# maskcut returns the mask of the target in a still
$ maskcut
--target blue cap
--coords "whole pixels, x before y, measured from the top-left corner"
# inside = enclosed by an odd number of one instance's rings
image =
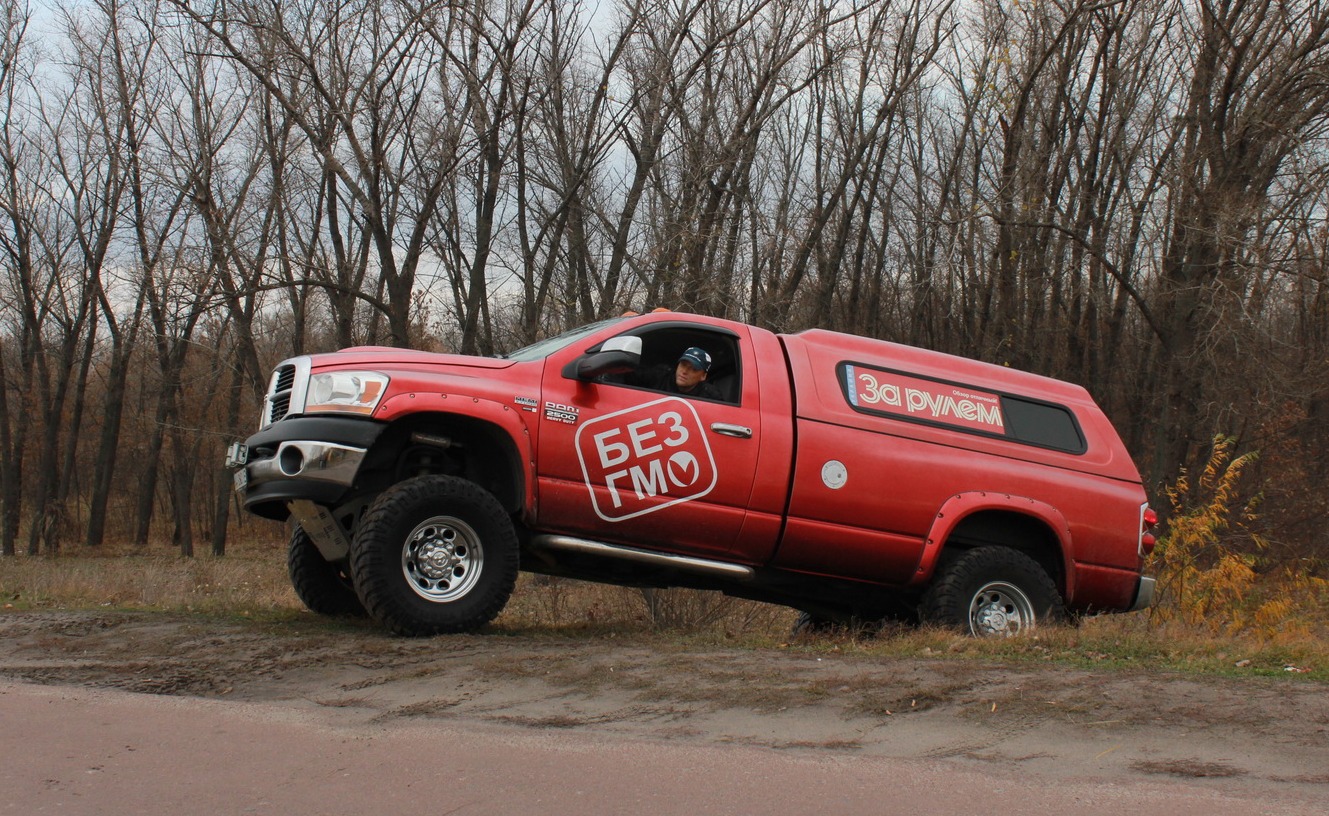
[[[689,347],[680,357],[678,362],[687,362],[693,367],[703,372],[708,372],[712,363],[712,359],[708,352],[698,347]]]

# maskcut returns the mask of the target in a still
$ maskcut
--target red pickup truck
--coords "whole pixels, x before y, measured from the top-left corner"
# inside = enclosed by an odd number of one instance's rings
[[[227,453],[243,505],[258,516],[295,520],[288,556],[293,586],[316,613],[369,615],[396,634],[424,635],[477,629],[501,612],[521,570],[634,586],[707,588],[802,609],[813,620],[908,618],[959,627],[978,635],[1009,635],[1071,613],[1137,610],[1149,605],[1155,582],[1141,573],[1155,521],[1138,473],[1114,429],[1084,389],[1053,379],[912,347],[821,330],[782,335],[739,323],[680,313],[652,313],[597,322],[495,359],[366,346],[287,360],[274,371],[259,431]],[[642,371],[670,371],[688,349],[704,349],[706,397],[657,388]]]

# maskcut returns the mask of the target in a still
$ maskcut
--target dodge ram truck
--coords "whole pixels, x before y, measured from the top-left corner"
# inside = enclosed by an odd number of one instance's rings
[[[309,609],[327,615],[367,614],[392,633],[426,635],[476,630],[496,617],[509,599],[521,570],[629,586],[703,588],[798,608],[808,621],[911,620],[955,627],[979,636],[1007,636],[1071,615],[1139,610],[1150,604],[1155,582],[1142,574],[1156,522],[1137,470],[1110,422],[1083,387],[939,352],[823,330],[781,334],[736,322],[679,313],[651,313],[595,322],[495,359],[370,346],[296,357],[276,366],[263,404],[260,430],[226,454],[243,507],[261,517],[293,521],[287,562],[294,590]],[[655,386],[643,372],[673,369],[685,351],[704,350],[706,397]]]

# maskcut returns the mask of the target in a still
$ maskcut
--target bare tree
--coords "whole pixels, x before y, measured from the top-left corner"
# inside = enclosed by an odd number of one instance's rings
[[[9,223],[4,238],[8,275],[19,326],[19,366],[28,396],[23,421],[38,433],[32,477],[29,481],[29,553],[57,551],[68,526],[69,509],[65,503],[71,486],[73,449],[77,444],[83,392],[91,357],[94,293],[74,258],[76,243],[59,207],[63,198],[51,153],[55,138],[37,111],[40,95],[30,73],[22,80],[29,90],[25,117],[16,105],[19,75],[10,73],[6,84],[8,104],[3,151],[6,174],[4,209]],[[13,69],[30,70],[20,49],[26,11],[12,8]],[[18,484],[7,498],[6,539],[17,532]],[[20,474],[26,428],[8,438],[16,444],[15,478]],[[65,412],[71,406],[76,425],[64,426]]]
[[[1194,47],[1191,77],[1174,129],[1177,147],[1169,172],[1167,222],[1157,288],[1160,352],[1157,379],[1166,391],[1156,445],[1161,454],[1154,471],[1192,460],[1213,429],[1212,395],[1216,372],[1215,360],[1237,351],[1228,344],[1252,264],[1259,261],[1250,244],[1261,220],[1269,216],[1277,198],[1293,191],[1275,184],[1294,155],[1329,131],[1329,5],[1322,2],[1284,3],[1273,0],[1204,0],[1179,30],[1182,40]]]
[[[526,83],[545,89],[523,119],[526,126],[515,129],[512,156],[516,236],[508,242],[522,259],[522,294],[519,343],[537,340],[550,313],[556,327],[587,321],[603,316],[617,307],[621,272],[615,272],[610,246],[612,230],[607,212],[611,195],[613,156],[631,109],[616,96],[616,72],[644,20],[636,7],[626,9],[590,52],[585,41],[594,36],[590,16],[582,3],[569,3],[553,10],[547,19],[545,45],[534,56]]]
[[[442,212],[429,231],[429,247],[446,272],[460,329],[460,350],[466,353],[493,353],[493,334],[488,312],[490,293],[489,277],[502,221],[506,182],[532,97],[540,92],[535,89],[534,52],[552,15],[551,5],[543,0],[519,0],[493,4],[477,0],[459,7],[446,24],[430,26],[429,33],[444,60],[436,67],[437,88],[455,101],[446,111],[446,132],[467,135],[454,140],[453,162],[436,197]]]
[[[0,161],[3,165],[3,191],[0,195],[0,207],[6,222],[4,231],[0,233],[0,248],[4,253],[6,304],[17,303],[16,291],[30,275],[33,235],[25,203],[27,196],[21,182],[26,158],[23,116],[21,112],[31,80],[31,62],[27,35],[32,11],[26,4],[7,1],[2,4],[4,33],[0,54],[0,90],[3,115],[0,119]],[[17,399],[28,393],[28,384],[33,376],[30,351],[32,340],[27,331],[22,330],[0,340],[0,555],[15,556],[22,504],[21,490],[28,424],[22,418],[25,406],[10,399],[11,390]],[[26,314],[7,306],[3,311],[7,323],[22,325]]]
[[[321,279],[308,270],[304,280],[369,304],[387,323],[387,339],[400,346],[410,343],[412,297],[426,236],[445,182],[455,162],[455,134],[449,127],[445,100],[429,92],[432,71],[446,56],[438,52],[435,34],[454,8],[444,3],[244,3],[202,6],[171,0],[180,15],[206,28],[224,53],[252,75],[307,139],[324,169],[327,194],[323,201],[330,214],[352,204],[351,221],[362,226],[376,264],[377,280],[371,291],[347,290],[345,278]],[[356,254],[342,252],[338,257],[343,262]],[[334,235],[352,235],[334,227]]]
[[[895,128],[907,112],[907,102],[933,64],[933,59],[952,32],[948,18],[950,3],[917,2],[902,9],[887,5],[871,7],[864,15],[849,18],[851,38],[839,43],[827,42],[832,53],[842,48],[840,67],[815,86],[816,97],[809,115],[813,118],[814,164],[800,240],[785,270],[767,284],[763,307],[754,318],[764,325],[781,328],[791,326],[792,308],[820,258],[822,276],[837,275],[855,224],[876,192],[862,185],[880,186],[889,176],[883,163],[894,155],[892,144]],[[821,254],[828,241],[833,248],[830,255]],[[824,304],[828,296],[824,291],[818,300]]]

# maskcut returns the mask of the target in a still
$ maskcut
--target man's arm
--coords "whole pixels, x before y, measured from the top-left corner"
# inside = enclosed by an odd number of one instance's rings
[[[696,388],[692,395],[704,398],[724,401],[724,397],[719,388],[707,381],[702,381]]]

